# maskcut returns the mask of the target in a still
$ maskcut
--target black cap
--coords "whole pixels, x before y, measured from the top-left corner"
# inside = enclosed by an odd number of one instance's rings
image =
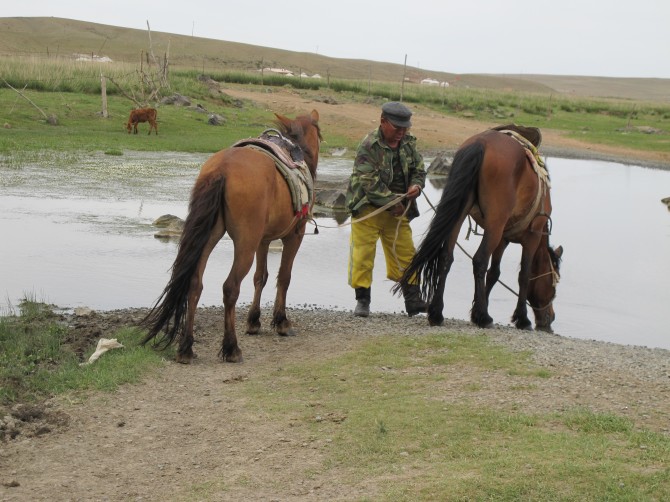
[[[382,116],[391,122],[394,126],[404,128],[411,128],[411,120],[412,112],[405,105],[399,102],[387,102],[382,107]]]

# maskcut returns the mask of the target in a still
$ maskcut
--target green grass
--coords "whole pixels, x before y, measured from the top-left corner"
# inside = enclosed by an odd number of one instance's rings
[[[228,146],[240,138],[257,136],[261,129],[272,125],[272,117],[265,111],[253,108],[244,110],[205,103],[207,110],[225,116],[227,123],[223,126],[212,126],[207,123],[208,114],[172,106],[163,106],[158,109],[158,135],[147,136],[148,124],[139,124],[137,135],[127,133],[125,126],[131,106],[125,98],[113,97],[108,98],[109,118],[103,118],[99,115],[101,104],[99,96],[75,93],[26,92],[48,115],[55,114],[58,118],[58,125],[49,125],[35,108],[23,100],[15,101],[16,94],[7,89],[0,89],[0,122],[10,124],[11,128],[1,130],[0,141],[0,154],[10,156],[19,155],[23,152],[45,150],[57,152],[68,151],[118,151],[129,150],[152,151],[214,152]],[[163,131],[163,124],[168,124]]]
[[[92,365],[79,366],[81,361],[68,342],[68,329],[59,319],[50,306],[31,300],[24,300],[19,307],[19,314],[0,316],[0,405],[9,405],[13,403],[32,402],[66,392],[86,390],[115,390],[120,384],[136,382],[148,371],[162,364],[162,355],[138,345],[142,335],[139,330],[132,328],[122,328],[113,335],[125,348],[108,351]],[[94,352],[97,343],[95,339],[86,354],[86,359]]]
[[[341,356],[327,360],[321,359],[284,367],[262,379],[246,384],[243,391],[269,420],[282,418],[305,428],[311,437],[330,441],[321,474],[332,471],[354,486],[363,482],[380,490],[379,495],[366,500],[536,500],[540,501],[603,500],[621,501],[662,500],[670,490],[670,439],[663,435],[635,429],[626,417],[580,409],[543,414],[487,407],[467,398],[488,384],[464,387],[465,397],[452,403],[443,384],[449,368],[494,379],[499,374],[515,375],[526,382],[523,388],[532,388],[534,383],[551,377],[551,373],[530,363],[527,354],[516,354],[489,343],[485,337],[439,335],[418,337],[378,337]]]
[[[110,77],[107,87],[109,118],[101,118],[100,69],[91,65],[53,60],[28,61],[2,58],[0,64],[2,78],[34,103],[41,111],[0,81],[0,124],[8,127],[0,131],[0,155],[10,158],[28,151],[43,150],[59,151],[72,150],[116,152],[135,150],[199,152],[211,153],[226,147],[240,138],[257,136],[263,128],[272,126],[272,115],[265,109],[233,100],[224,93],[213,93],[199,78],[198,70],[171,70],[168,87],[161,89],[162,97],[177,93],[190,97],[193,105],[200,104],[209,112],[221,115],[227,120],[224,126],[207,125],[208,114],[185,108],[166,105],[158,107],[159,135],[147,137],[147,124],[139,124],[139,135],[128,135],[123,127],[129,112],[135,105],[125,94],[145,103],[150,89],[139,80],[137,68],[127,64],[105,65],[104,70]],[[551,93],[457,87],[444,89],[410,83],[403,86],[392,82],[333,79],[323,80],[262,76],[257,71],[213,71],[209,76],[220,82],[257,87],[267,92],[286,86],[305,94],[306,99],[333,96],[336,101],[379,103],[400,99],[401,93],[404,101],[424,105],[441,114],[471,118],[489,123],[511,122],[559,131],[566,135],[591,143],[623,147],[643,151],[670,152],[670,106],[666,104],[618,99],[582,98]],[[337,131],[323,131],[328,148],[357,146]],[[57,116],[58,125],[47,125],[46,116]],[[637,127],[653,128],[660,133],[648,135]]]

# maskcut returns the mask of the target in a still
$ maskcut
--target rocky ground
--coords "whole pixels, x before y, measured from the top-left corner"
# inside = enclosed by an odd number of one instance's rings
[[[401,314],[374,314],[368,319],[355,318],[351,313],[320,310],[293,310],[289,313],[299,333],[294,337],[277,337],[265,326],[260,335],[239,337],[246,361],[238,365],[221,363],[217,357],[222,331],[223,309],[209,307],[197,311],[196,350],[199,356],[190,367],[169,362],[139,385],[128,385],[113,393],[95,393],[83,398],[57,397],[46,402],[3,409],[0,415],[0,500],[15,501],[53,500],[180,500],[200,484],[207,487],[214,480],[228,481],[215,500],[344,500],[374,496],[375,485],[347,486],[337,470],[322,469],[329,438],[310,437],[289,421],[266,421],[246,405],[245,396],[235,391],[236,383],[256,378],[285,363],[334,355],[354,350],[360,342],[382,334],[462,333],[466,335],[486,335],[491,341],[515,351],[530,351],[533,361],[549,370],[551,376],[520,392],[514,376],[473,369],[472,373],[447,369],[438,392],[455,401],[466,397],[483,406],[524,413],[547,413],[579,407],[626,416],[638,427],[670,435],[670,351],[571,339],[555,335],[498,328],[483,331],[464,321],[448,320],[442,328],[430,328],[422,315],[410,319]],[[377,124],[378,105],[324,103],[315,98],[285,90],[273,94],[253,93],[232,88],[223,90],[235,97],[260,101],[271,110],[290,115],[318,108],[323,128],[337,127],[358,139]],[[72,332],[70,343],[83,358],[100,337],[110,337],[118,327],[136,325],[146,311],[132,309],[64,317]],[[428,152],[454,149],[464,138],[488,126],[460,119],[433,116],[416,109],[414,131]],[[544,136],[545,154],[620,161],[668,168],[668,159],[663,156],[581,144],[548,131]],[[243,333],[243,307],[238,310],[238,332]],[[265,323],[271,315],[264,311]]]

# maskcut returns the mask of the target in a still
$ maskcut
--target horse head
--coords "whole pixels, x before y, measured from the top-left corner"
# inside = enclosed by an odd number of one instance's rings
[[[528,301],[535,315],[536,328],[543,331],[552,332],[551,324],[555,319],[555,312],[553,308],[553,301],[556,295],[556,286],[560,279],[560,273],[559,269],[563,251],[562,245],[555,249],[548,245],[539,247],[532,264],[528,292]]]
[[[319,117],[317,110],[313,109],[309,115],[301,115],[292,120],[282,115],[276,114],[277,124],[284,134],[288,136],[298,144],[304,153],[305,160],[311,172],[313,177],[315,177],[317,168],[320,143],[322,139],[320,128],[318,123]]]

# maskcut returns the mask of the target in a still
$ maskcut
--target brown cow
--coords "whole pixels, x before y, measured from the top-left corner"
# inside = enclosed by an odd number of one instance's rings
[[[157,110],[153,108],[143,108],[139,109],[131,110],[128,122],[127,121],[126,127],[129,135],[132,127],[134,134],[138,133],[137,125],[142,122],[146,122],[150,123],[149,136],[153,128],[157,136]]]

